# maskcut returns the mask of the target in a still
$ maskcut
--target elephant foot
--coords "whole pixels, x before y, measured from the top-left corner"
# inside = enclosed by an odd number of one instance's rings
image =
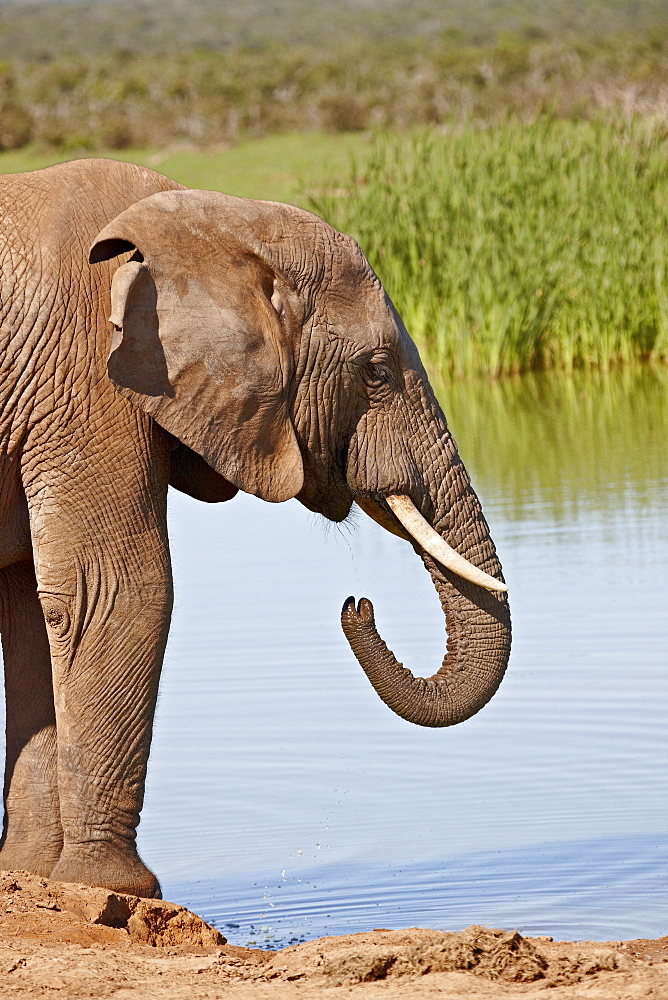
[[[23,871],[44,878],[49,878],[54,865],[54,860],[43,857],[38,853],[26,850],[9,850],[5,852],[4,848],[0,853],[0,871]]]
[[[161,898],[160,884],[154,874],[147,868],[136,854],[130,854],[121,850],[106,842],[96,842],[83,845],[72,845],[64,847],[61,856],[51,871],[49,877],[57,881],[81,883],[131,895],[148,898]]]
[[[59,828],[50,836],[41,831],[42,837],[7,837],[0,851],[0,870],[11,871],[25,871],[41,877],[49,877],[54,866],[59,860],[62,849],[62,834]]]

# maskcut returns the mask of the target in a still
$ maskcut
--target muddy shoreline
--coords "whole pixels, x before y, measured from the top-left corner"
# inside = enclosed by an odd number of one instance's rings
[[[218,931],[178,904],[141,899],[85,886],[52,882],[23,872],[1,872],[0,877],[0,977],[3,998],[60,996],[68,1000],[156,998],[160,1000],[257,1000],[290,998],[383,997],[429,997],[478,999],[549,996],[555,1000],[630,1000],[637,997],[668,998],[668,938],[619,942],[555,942],[548,938],[525,938],[516,932],[473,926],[459,933],[414,928],[401,931],[378,929],[371,932],[317,939],[276,952],[253,950],[230,945]]]

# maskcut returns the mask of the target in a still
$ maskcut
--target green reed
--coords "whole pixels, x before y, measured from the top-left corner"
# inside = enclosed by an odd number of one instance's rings
[[[352,234],[362,246],[431,366],[448,376],[496,376],[544,368],[606,368],[636,359],[668,361],[668,140],[665,129],[645,120],[616,125],[600,121],[565,121],[545,117],[526,125],[515,120],[483,128],[470,127],[409,137],[381,136],[368,162],[310,195],[313,208],[340,229]]]

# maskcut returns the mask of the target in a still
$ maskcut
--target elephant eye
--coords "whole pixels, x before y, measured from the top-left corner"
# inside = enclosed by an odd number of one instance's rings
[[[381,362],[368,362],[363,369],[363,378],[366,386],[370,389],[379,389],[385,387],[392,386],[394,382],[394,373],[388,364]]]

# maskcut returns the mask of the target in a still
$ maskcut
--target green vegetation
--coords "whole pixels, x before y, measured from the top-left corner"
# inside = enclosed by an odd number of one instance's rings
[[[336,135],[315,133],[307,135],[296,133],[275,136],[243,143],[229,149],[207,152],[187,150],[183,151],[127,150],[107,153],[111,158],[137,163],[158,171],[188,186],[223,191],[237,196],[290,202],[308,207],[309,198],[304,187],[305,177],[310,187],[324,184],[332,174],[347,170],[352,156],[362,163],[372,148],[371,138],[365,134]],[[29,148],[0,154],[0,174],[40,169],[72,157],[61,153],[41,153]]]
[[[303,47],[318,49],[354,45],[365,47],[436,39],[450,45],[488,45],[513,38],[531,41],[559,37],[595,38],[632,31],[665,30],[668,26],[668,8],[663,0],[474,0],[325,0],[209,0],[64,0],[45,2],[5,2],[0,9],[0,58],[59,59],[64,55],[98,56],[107,52],[144,53],[186,52],[196,49],[227,52],[243,48],[254,51],[270,48]]]
[[[347,178],[338,178],[311,196],[314,209],[338,228],[352,234],[362,246],[432,367],[447,376],[496,376],[542,368],[606,368],[637,359],[664,361],[668,358],[668,139],[664,127],[638,122],[626,126],[594,122],[569,122],[544,118],[526,126],[513,122],[481,129],[471,127],[411,137],[381,138],[363,169],[354,165]]]
[[[0,151],[33,146],[45,150],[97,152],[108,149],[218,148],[248,139],[296,131],[338,133],[448,125],[454,121],[500,121],[511,115],[527,121],[548,110],[562,117],[615,119],[632,115],[664,117],[668,90],[668,35],[654,35],[598,41],[505,42],[485,47],[464,47],[437,40],[320,49],[283,47],[221,52],[190,51],[153,55],[128,51],[29,61],[14,59],[0,63]]]

